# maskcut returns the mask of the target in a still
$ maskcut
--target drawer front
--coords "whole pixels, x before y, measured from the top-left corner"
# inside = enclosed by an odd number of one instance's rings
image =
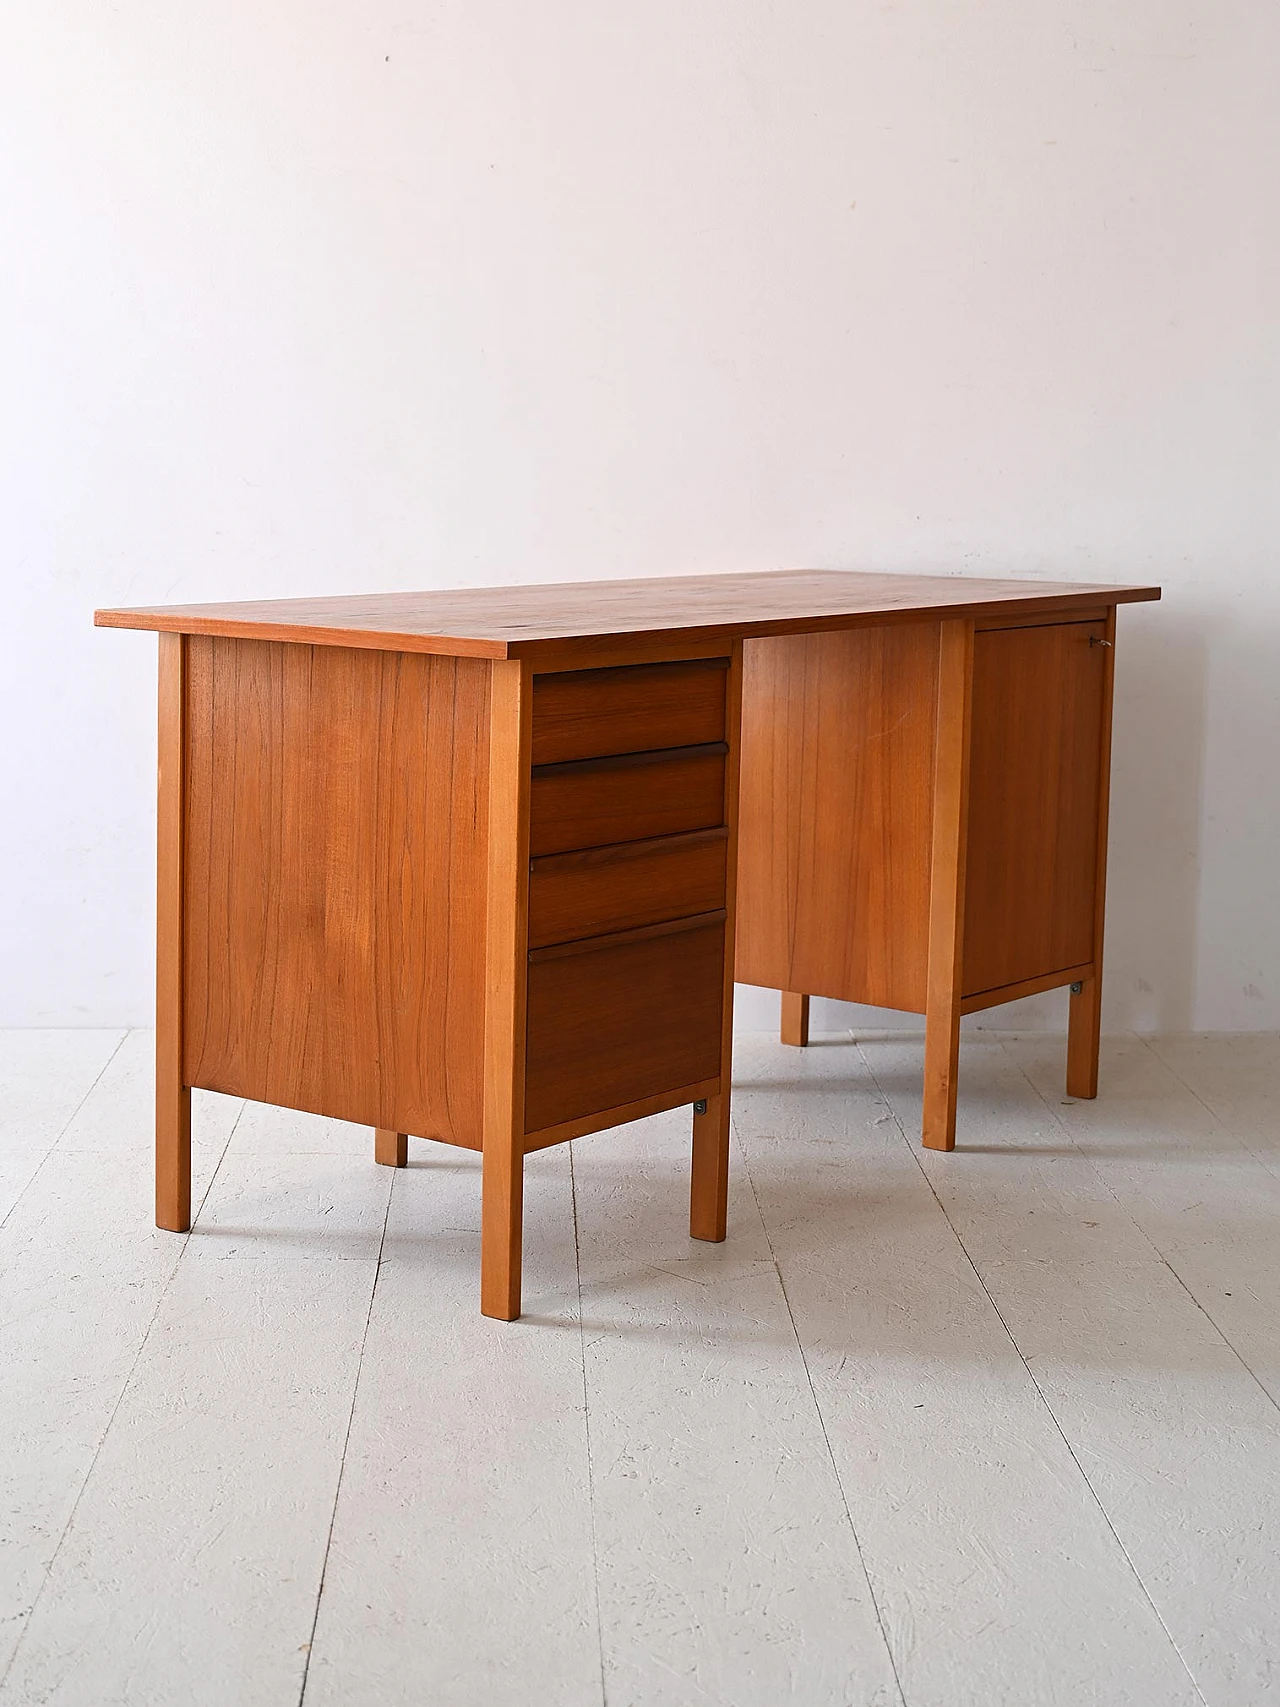
[[[533,684],[532,760],[539,764],[718,742],[725,738],[725,700],[728,660],[703,660],[536,675]]]
[[[705,746],[533,767],[530,809],[530,851],[531,857],[678,834],[723,824],[726,748],[723,742]]]
[[[528,1133],[719,1077],[725,932],[722,914],[701,922],[684,921],[660,934],[645,933],[532,953],[528,974],[525,1128]]]
[[[684,835],[548,856],[532,861],[529,892],[529,944],[532,948],[615,932],[712,911],[725,906],[728,833],[724,827]]]

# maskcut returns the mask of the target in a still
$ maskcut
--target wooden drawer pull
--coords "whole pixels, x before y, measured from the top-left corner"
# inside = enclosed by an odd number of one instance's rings
[[[529,849],[532,858],[698,831],[724,824],[727,748],[722,741],[687,747],[572,761],[532,767]]]
[[[538,964],[567,957],[622,947],[636,942],[708,928],[724,922],[728,914],[724,908],[716,910],[601,936],[591,937],[531,950],[528,957],[531,964]]]
[[[533,689],[532,757],[537,764],[670,747],[682,747],[724,738],[727,658],[535,675]]]
[[[669,851],[673,853],[728,839],[729,827],[722,825],[707,829],[662,837],[654,837],[564,853],[540,856],[530,861],[531,872],[563,872],[586,870],[642,858],[654,852]]]
[[[533,778],[609,772],[670,762],[674,759],[692,759],[725,755],[728,751],[727,743],[720,741],[673,749],[667,748],[533,766],[531,772]]]

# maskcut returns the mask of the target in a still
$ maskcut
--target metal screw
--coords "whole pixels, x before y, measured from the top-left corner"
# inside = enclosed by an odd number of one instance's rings
[[[1082,990],[1082,981],[1075,981],[1070,986],[1070,993],[1073,995],[1079,995]]]
[[[707,1110],[707,1099],[698,1099],[692,1105],[694,1114],[699,1115],[706,1114]]]

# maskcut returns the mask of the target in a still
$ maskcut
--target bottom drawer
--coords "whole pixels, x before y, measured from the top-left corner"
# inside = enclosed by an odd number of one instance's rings
[[[723,912],[650,929],[535,951],[530,956],[528,975],[525,1129],[529,1133],[719,1076],[725,933]]]

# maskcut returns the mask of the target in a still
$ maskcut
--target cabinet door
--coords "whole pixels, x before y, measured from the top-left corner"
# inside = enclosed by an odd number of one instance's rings
[[[1065,623],[979,632],[975,637],[972,738],[964,948],[964,995],[971,996],[1086,964],[1092,961],[1106,672],[1105,622]]]

